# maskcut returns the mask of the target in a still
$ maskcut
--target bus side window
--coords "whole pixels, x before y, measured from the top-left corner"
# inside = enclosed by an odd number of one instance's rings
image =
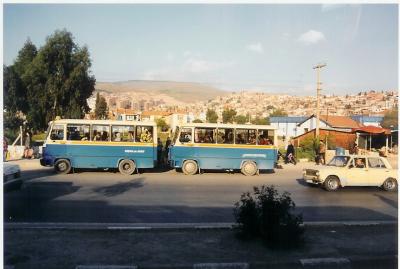
[[[110,127],[111,126],[105,125],[92,125],[92,141],[109,141]]]
[[[234,140],[234,130],[229,128],[219,128],[218,130],[217,139],[217,143],[222,144],[233,144]]]
[[[112,141],[117,142],[133,142],[134,135],[134,126],[112,126]]]
[[[272,141],[269,135],[268,130],[258,130],[258,144],[261,145],[272,145],[273,143],[273,135],[272,137]]]
[[[195,131],[195,143],[215,143],[215,139],[216,129],[214,128],[197,128],[196,126]]]
[[[63,140],[64,138],[64,125],[54,125],[51,131],[50,135],[50,139],[53,140]]]
[[[90,130],[89,125],[75,124],[67,124],[67,140],[77,141],[84,140],[89,140],[90,138]]]
[[[255,145],[257,141],[256,140],[256,130],[254,129],[236,129],[236,144],[253,144]]]
[[[153,126],[136,126],[136,142],[140,142],[149,143],[153,142]]]
[[[191,142],[192,140],[192,129],[190,128],[183,128],[180,133],[179,140],[180,142],[184,143]]]

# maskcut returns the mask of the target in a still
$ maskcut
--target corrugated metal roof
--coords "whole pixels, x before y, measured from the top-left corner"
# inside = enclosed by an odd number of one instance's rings
[[[383,116],[370,116],[354,115],[356,116],[351,116],[352,119],[359,122],[363,123],[364,122],[379,122],[379,123],[383,121]]]
[[[270,123],[299,123],[304,121],[309,117],[297,116],[290,116],[288,117],[269,117]]]

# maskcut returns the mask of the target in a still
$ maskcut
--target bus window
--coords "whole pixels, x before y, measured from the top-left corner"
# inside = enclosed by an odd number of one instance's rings
[[[153,127],[151,126],[136,126],[136,142],[143,142],[148,143],[153,142]]]
[[[134,142],[134,126],[112,126],[112,141],[117,142]]]
[[[233,144],[234,142],[234,129],[228,128],[218,128],[217,143],[222,144]]]
[[[236,144],[256,144],[256,130],[254,129],[236,129]]]
[[[105,125],[92,125],[92,141],[109,141],[110,127],[111,126]]]
[[[180,131],[179,141],[184,143],[187,142],[192,142],[192,129],[190,128],[182,128],[181,133]]]
[[[216,133],[216,129],[214,128],[197,128],[196,126],[195,131],[195,143],[215,143],[215,139],[214,138]]]
[[[77,141],[84,140],[90,140],[90,127],[89,125],[75,124],[67,124],[67,140],[73,140]]]
[[[53,140],[63,140],[64,138],[64,125],[54,125],[51,131],[50,135],[50,139]]]
[[[273,132],[270,131],[270,134],[269,131],[270,130],[258,130],[258,144],[261,145],[273,145]],[[272,134],[272,138],[271,136]]]

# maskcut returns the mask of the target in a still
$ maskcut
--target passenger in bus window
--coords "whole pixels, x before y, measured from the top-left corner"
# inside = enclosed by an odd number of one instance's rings
[[[99,132],[96,130],[94,130],[93,133],[93,141],[101,141],[101,137]]]
[[[204,142],[207,143],[214,143],[212,135],[212,131],[207,131],[207,132],[204,138]]]
[[[272,145],[273,144],[271,140],[268,138],[266,140],[266,145]]]
[[[233,136],[233,132],[231,131],[229,131],[228,134],[224,135],[226,136],[225,143],[229,144],[233,144],[233,139],[234,141]]]
[[[108,137],[108,132],[106,131],[102,131],[101,136],[101,141],[108,141],[109,135]]]
[[[256,138],[255,134],[251,134],[249,140],[249,144],[256,144]]]
[[[140,142],[152,142],[152,138],[151,135],[147,129],[145,129],[144,132],[141,133],[140,138]]]
[[[83,141],[87,141],[91,138],[90,137],[89,133],[85,133],[81,140]]]
[[[121,133],[117,132],[116,132],[114,141],[119,142],[121,142]]]
[[[128,135],[128,139],[130,142],[134,142],[134,132],[133,131],[129,131]]]
[[[237,134],[237,136],[236,143],[239,144],[245,144],[245,140],[243,138],[242,134]]]

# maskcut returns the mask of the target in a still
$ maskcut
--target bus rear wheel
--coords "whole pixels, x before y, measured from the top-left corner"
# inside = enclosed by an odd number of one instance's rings
[[[133,174],[136,168],[136,166],[134,162],[132,160],[124,159],[119,164],[118,168],[120,173],[125,175],[129,175]]]
[[[197,163],[195,161],[191,160],[188,160],[183,163],[182,170],[185,175],[193,175],[197,173],[198,167]]]
[[[60,159],[55,162],[54,167],[55,171],[59,174],[68,174],[71,170],[71,164],[69,160],[65,159]]]
[[[252,176],[256,174],[258,169],[256,163],[255,163],[251,161],[245,161],[242,165],[241,171],[244,175],[248,176]]]

